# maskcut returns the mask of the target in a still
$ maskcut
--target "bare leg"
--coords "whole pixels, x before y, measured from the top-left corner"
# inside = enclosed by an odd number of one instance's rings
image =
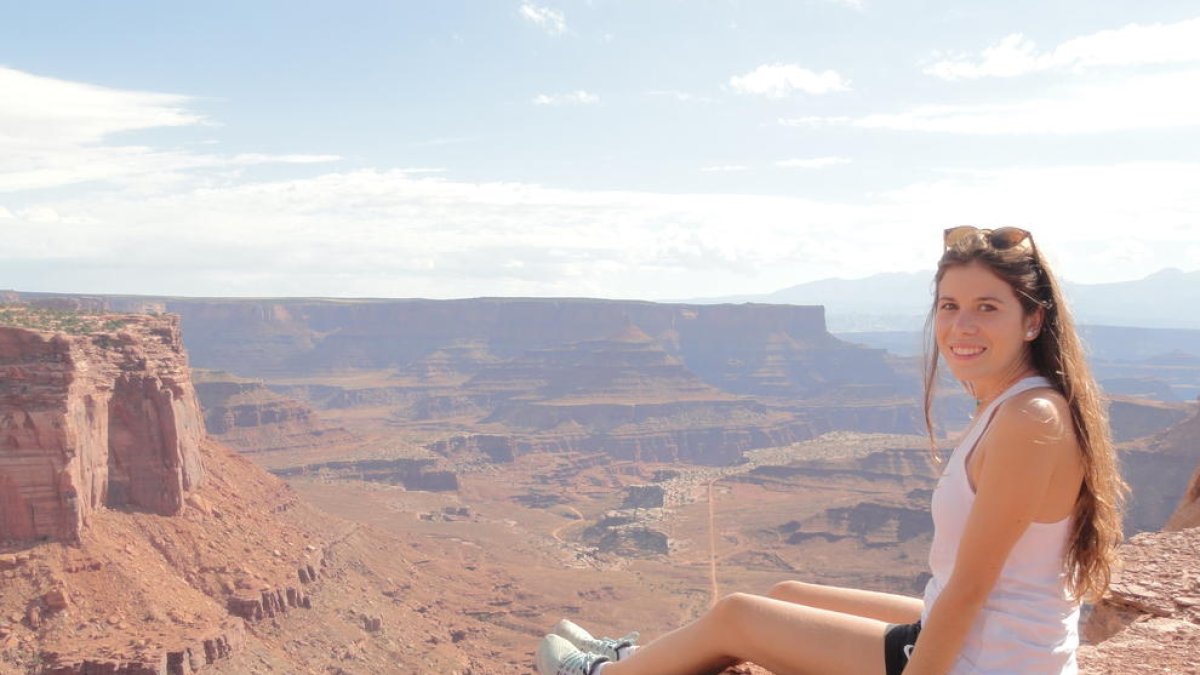
[[[792,581],[786,581],[775,585],[768,593],[769,597],[818,608],[870,618],[893,624],[913,623],[919,620],[923,609],[923,601],[919,598],[872,591]]]
[[[640,648],[628,658],[605,666],[604,675],[711,675],[741,661],[752,661],[779,675],[878,675],[884,671],[883,645],[884,623],[873,619],[806,606],[766,597],[736,593],[723,598],[699,619]]]

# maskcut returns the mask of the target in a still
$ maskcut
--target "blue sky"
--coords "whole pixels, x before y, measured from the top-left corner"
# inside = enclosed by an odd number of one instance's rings
[[[1200,269],[1200,2],[946,2],[825,0],[686,2],[679,0],[356,2],[2,2],[0,17],[0,288],[49,291],[199,295],[443,297],[531,295],[667,298],[762,293],[820,278],[933,268],[943,227],[964,223],[1028,227],[1065,276],[1082,283],[1134,279],[1166,267]]]

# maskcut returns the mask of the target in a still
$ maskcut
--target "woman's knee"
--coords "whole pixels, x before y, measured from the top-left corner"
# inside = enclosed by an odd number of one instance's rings
[[[744,620],[749,613],[755,602],[761,601],[762,597],[746,593],[737,592],[722,596],[709,612],[720,624],[730,629],[734,629],[743,624]]]
[[[800,602],[806,597],[808,589],[812,586],[803,582],[790,580],[777,583],[768,591],[768,597],[793,602]]]

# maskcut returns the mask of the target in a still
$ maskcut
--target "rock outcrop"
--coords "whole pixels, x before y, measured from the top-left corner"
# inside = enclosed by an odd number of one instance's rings
[[[198,448],[206,431],[190,378],[177,316],[58,317],[77,334],[24,327],[22,318],[36,319],[36,313],[9,308],[5,325],[0,325],[0,540],[50,539],[76,541],[92,513],[103,507],[127,507],[164,515],[179,513],[189,492],[205,479]]]
[[[228,600],[227,605],[231,614],[241,617],[249,622],[256,622],[268,618],[273,618],[282,613],[286,612],[291,608],[300,608],[311,609],[311,599],[304,591],[293,586],[281,588],[268,588],[261,590],[256,594],[235,595]]]
[[[818,515],[803,521],[790,521],[781,526],[779,531],[789,544],[798,544],[810,539],[820,538],[826,541],[838,541],[844,539],[853,539],[868,547],[888,547],[915,539],[923,535],[932,535],[933,528],[928,506],[915,504],[885,504],[870,502],[862,502],[850,507],[837,507],[828,509]]]
[[[329,447],[354,441],[354,435],[343,428],[323,421],[308,403],[270,389],[263,382],[213,371],[193,370],[194,385],[203,413],[208,433],[238,450],[247,453],[302,450],[320,446]]]
[[[583,541],[592,545],[601,552],[627,558],[667,555],[670,551],[670,541],[667,534],[651,525],[663,519],[661,509],[652,510],[648,513],[641,509],[622,509],[608,512],[595,524],[585,529],[582,535]]]
[[[229,657],[242,646],[245,640],[245,624],[238,619],[226,622],[203,637],[196,638],[189,644],[166,650],[146,649],[130,656],[92,657],[81,656],[69,652],[61,653],[51,651],[43,653],[44,667],[40,672],[50,675],[91,675],[95,674],[130,675],[190,675]]]
[[[308,610],[326,575],[325,539],[310,529],[323,517],[306,510],[279,480],[207,439],[199,446],[207,470],[205,482],[188,495],[181,513],[166,516],[142,510],[102,509],[94,512],[78,543],[25,542],[0,549],[0,672],[188,674],[236,658],[246,642],[264,639],[261,631],[246,628],[262,620],[283,621],[294,609]]]
[[[661,485],[631,485],[626,488],[626,495],[621,505],[620,509],[633,509],[662,508],[667,506],[666,500],[667,496],[666,489]]]
[[[1081,630],[1083,639],[1093,644],[1079,648],[1080,672],[1085,674],[1138,675],[1145,673],[1200,673],[1200,533],[1200,411],[1154,437],[1121,459],[1132,487],[1134,504],[1155,504],[1159,509],[1178,504],[1160,532],[1144,532],[1130,538],[1120,549],[1121,566],[1104,598],[1096,604]],[[1164,480],[1148,483],[1146,465],[1157,467]],[[1186,483],[1190,465],[1195,467],[1190,483]]]
[[[1079,649],[1080,672],[1085,674],[1138,675],[1145,673],[1197,673],[1197,656],[1200,652],[1200,529],[1192,528],[1176,532],[1143,533],[1134,537],[1121,547],[1122,569],[1115,576],[1108,593],[1094,608],[1081,630],[1083,639],[1090,644]]]
[[[197,382],[195,386],[203,410],[208,433],[219,435],[242,429],[254,429],[271,426],[281,427],[292,426],[303,428],[313,424],[313,412],[311,408],[299,401],[275,394],[259,382],[221,381],[210,379]]]

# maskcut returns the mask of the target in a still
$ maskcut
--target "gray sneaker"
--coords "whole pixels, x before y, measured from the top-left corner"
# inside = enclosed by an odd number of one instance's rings
[[[553,633],[564,638],[581,651],[601,655],[614,662],[619,660],[618,650],[625,647],[633,647],[640,636],[636,631],[618,639],[604,637],[598,638],[594,637],[586,630],[574,623],[564,618],[554,628]]]
[[[536,654],[536,664],[540,675],[592,675],[593,668],[598,664],[607,662],[611,660],[604,656],[582,652],[561,636],[554,634],[547,634],[540,644]]]

